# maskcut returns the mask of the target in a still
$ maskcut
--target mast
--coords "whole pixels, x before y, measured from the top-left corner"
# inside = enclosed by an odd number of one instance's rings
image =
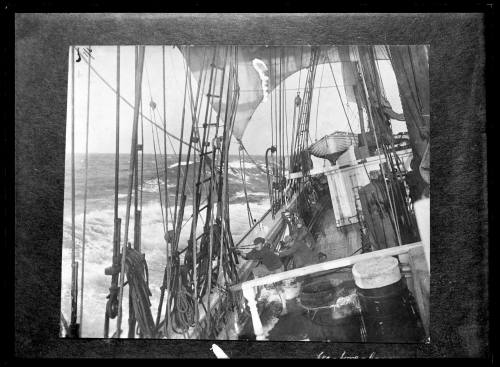
[[[353,86],[355,98],[356,98],[356,103],[358,111],[360,129],[361,133],[361,139],[363,144],[366,148],[368,153],[368,145],[366,136],[364,120],[363,107],[367,105],[366,101],[363,97],[362,88],[362,83],[360,74],[356,72],[357,73],[356,78],[356,85]]]

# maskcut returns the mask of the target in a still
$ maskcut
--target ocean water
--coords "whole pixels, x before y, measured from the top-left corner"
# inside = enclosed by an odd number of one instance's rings
[[[110,285],[111,277],[104,274],[104,269],[111,265],[113,245],[114,190],[114,178],[115,156],[111,154],[95,154],[89,154],[88,167],[88,183],[86,220],[83,306],[82,337],[98,338],[103,336],[105,308]],[[142,251],[145,255],[149,270],[152,310],[154,320],[156,316],[166,259],[163,222],[158,190],[158,186],[154,154],[145,154],[143,172],[144,181],[142,199]],[[69,155],[66,165],[63,237],[62,246],[61,311],[69,322],[71,298],[71,247],[72,243],[71,228],[71,163]],[[232,235],[236,242],[249,228],[246,206],[238,156],[231,156],[229,162],[229,173],[228,177],[230,201],[230,215]],[[83,154],[75,154],[75,207],[76,259],[79,263],[78,310],[80,309],[81,276],[82,272],[81,251],[83,232],[83,221],[85,170],[85,158]],[[251,162],[245,162],[245,169],[249,202],[253,217],[258,220],[269,208],[266,175]],[[121,154],[119,167],[118,214],[122,219],[121,239],[124,239],[124,231],[129,164],[129,156]],[[178,157],[173,155],[167,157],[167,188],[172,214],[177,183]],[[180,250],[186,246],[190,228],[189,218],[192,211],[192,197],[188,188],[184,220],[186,224],[183,228],[179,245]],[[122,323],[123,336],[127,336],[128,300],[128,287],[125,287],[123,308],[124,316]],[[158,159],[158,168],[163,197],[164,194],[164,162]],[[193,166],[189,167],[187,184],[193,186]],[[254,157],[260,168],[265,169],[264,157]],[[133,201],[132,201],[129,237],[132,238],[133,220]],[[110,334],[116,330],[115,319],[110,321]],[[171,229],[171,217],[169,213],[169,229]],[[198,221],[198,227],[202,228],[203,222]]]

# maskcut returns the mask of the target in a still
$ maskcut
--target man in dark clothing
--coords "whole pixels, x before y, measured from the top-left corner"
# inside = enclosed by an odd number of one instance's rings
[[[284,268],[280,258],[277,254],[273,252],[266,246],[264,246],[265,242],[265,239],[261,237],[257,237],[254,241],[255,248],[246,254],[239,253],[241,257],[247,260],[259,260],[262,264],[265,269],[260,269],[257,274],[261,277],[270,274],[281,272],[285,269]]]
[[[314,238],[310,232],[304,225],[304,224],[300,219],[297,224],[297,229],[295,235],[295,241],[301,241],[305,242],[309,249],[313,250],[314,252],[315,248],[315,242]]]
[[[297,224],[297,230],[294,236],[292,245],[288,248],[279,252],[279,257],[284,257],[293,255],[293,267],[298,268],[317,263],[318,257],[314,249],[314,240],[310,234],[304,226],[303,222],[299,220]],[[312,249],[309,247],[311,245]]]
[[[261,237],[257,237],[254,241],[255,248],[246,254],[243,254],[239,251],[236,253],[244,259],[249,260],[258,260],[262,263],[255,267],[252,272],[255,278],[259,278],[271,274],[279,273],[284,271],[284,267],[279,256],[275,253],[271,251],[269,247],[265,243],[265,239]],[[282,309],[281,313],[283,314],[287,312],[287,307],[284,289],[283,288],[280,282],[272,284],[271,287],[275,289],[279,296],[282,304]]]

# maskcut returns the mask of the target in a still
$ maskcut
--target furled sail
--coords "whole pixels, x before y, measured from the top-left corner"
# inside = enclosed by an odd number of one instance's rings
[[[390,46],[390,50],[391,62],[395,73],[400,95],[413,153],[412,168],[428,185],[429,183],[428,169],[429,163],[429,129],[430,124],[429,83],[428,46],[424,45],[412,45],[410,46]],[[423,167],[420,166],[422,161]]]
[[[301,69],[308,66],[310,62],[311,52],[311,46],[282,47],[266,46],[246,46],[237,48],[237,70],[239,90],[239,97],[233,133],[237,139],[241,139],[255,111],[261,102],[266,100],[269,93],[284,80]],[[181,47],[181,51],[195,80],[199,81],[200,73],[206,72],[213,64],[217,68],[221,68],[225,65],[226,47],[202,46],[191,46],[189,47]],[[330,62],[351,62],[351,57],[349,53],[341,50],[336,46],[326,46],[321,48],[322,57],[320,59],[319,64]],[[374,51],[375,59],[388,59],[387,52],[383,46],[375,46]],[[352,86],[358,82],[354,77],[343,81],[344,86]],[[222,72],[215,81],[215,90],[219,90],[220,83],[222,79]],[[223,95],[222,110],[225,109],[226,99]],[[218,105],[219,100],[211,99],[213,106]]]
[[[376,63],[377,57],[377,47],[371,46],[355,46],[351,48],[351,59],[358,61],[363,80],[363,88],[366,88],[366,92],[369,103],[369,110],[372,112],[370,117],[379,138],[383,144],[390,144],[392,140],[392,134],[389,119],[391,118],[387,111],[393,112],[385,95]],[[390,114],[394,117],[403,118],[400,115],[394,113]]]

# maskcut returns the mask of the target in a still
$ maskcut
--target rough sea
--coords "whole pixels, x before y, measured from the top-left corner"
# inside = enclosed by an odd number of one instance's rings
[[[103,337],[105,307],[110,286],[111,277],[104,274],[105,268],[111,266],[113,246],[114,180],[115,154],[93,154],[88,157],[88,174],[85,246],[82,337],[98,338]],[[154,154],[144,154],[143,163],[142,224],[142,250],[148,263],[153,319],[156,315],[166,259],[163,222],[158,189],[157,173]],[[71,215],[71,162],[68,154],[66,164],[63,238],[62,245],[62,269],[61,310],[68,323],[70,314],[72,222]],[[239,156],[230,156],[228,177],[230,201],[230,219],[232,235],[236,242],[249,228],[246,203],[241,178]],[[85,178],[85,155],[75,154],[75,207],[76,259],[79,263],[78,310],[80,310],[81,275],[82,269],[81,254],[83,231],[83,218]],[[245,169],[249,203],[253,218],[258,220],[269,208],[266,175],[254,164],[246,160]],[[119,167],[118,214],[122,221],[121,238],[123,241],[127,194],[129,163],[129,154],[121,154]],[[178,157],[173,155],[167,158],[167,187],[172,214],[177,183]],[[187,199],[184,220],[186,222],[191,214],[193,175],[193,166],[190,166],[187,182]],[[127,336],[128,300],[127,286],[124,291],[122,336]],[[179,250],[186,246],[190,228],[190,220],[183,228],[179,245]],[[162,191],[162,200],[164,200],[164,162],[158,156],[158,169]],[[132,201],[129,238],[133,238],[133,201]],[[264,157],[255,156],[256,163],[265,170]],[[110,321],[110,335],[116,330],[115,319]],[[181,164],[183,171],[186,167],[184,158]],[[202,228],[203,222],[199,221],[197,227]],[[169,230],[172,221],[169,213]]]

